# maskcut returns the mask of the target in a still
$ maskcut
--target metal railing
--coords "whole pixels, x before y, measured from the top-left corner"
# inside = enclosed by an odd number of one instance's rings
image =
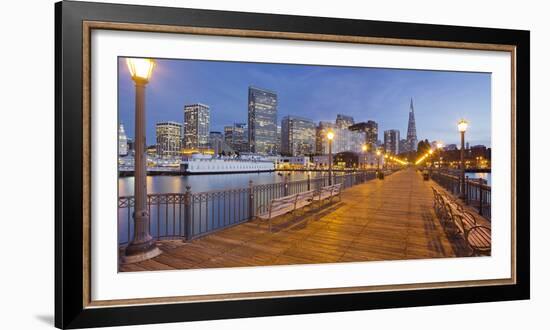
[[[491,218],[491,186],[484,184],[482,179],[477,180],[466,177],[465,184],[465,192],[463,194],[460,176],[450,174],[437,171],[431,173],[431,178],[444,188],[454,195],[465,198],[463,199],[465,203],[477,209],[479,214],[490,220]]]
[[[186,193],[148,194],[148,209],[150,217],[150,232],[153,237],[159,240],[166,239],[182,239],[191,240],[247,221],[254,218],[256,210],[263,205],[267,205],[273,199],[310,190],[319,190],[330,182],[328,176],[291,181],[285,176],[283,182],[268,184],[255,185],[250,181],[248,187],[244,188],[217,190],[205,192],[192,192],[190,187],[186,187]],[[118,240],[121,245],[127,244],[130,240],[134,229],[133,220],[134,196],[126,196],[118,198]],[[341,175],[333,175],[333,184],[342,183],[343,189],[375,179],[375,171],[363,171],[354,173]]]

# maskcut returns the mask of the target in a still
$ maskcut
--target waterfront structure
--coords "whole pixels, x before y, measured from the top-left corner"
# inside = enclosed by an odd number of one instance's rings
[[[246,123],[235,123],[232,125],[224,127],[225,143],[229,146],[235,151],[240,153],[249,151],[248,138],[248,127]]]
[[[119,126],[118,135],[118,155],[121,156],[127,156],[129,152],[128,143],[128,139],[125,132],[122,122]]]
[[[208,105],[197,103],[184,106],[184,149],[191,150],[200,150],[208,148],[208,143],[210,128],[210,109]]]
[[[180,165],[180,172],[191,174],[214,173],[234,173],[257,172],[267,172],[275,170],[275,164],[272,160],[256,159],[248,159],[228,157],[213,157],[209,155],[197,154],[192,154],[183,158]]]
[[[181,140],[182,125],[179,123],[171,121],[165,122],[160,122],[156,124],[156,154],[160,157],[172,157],[179,156],[181,151]]]
[[[399,154],[400,150],[399,149],[400,134],[399,130],[395,129],[390,129],[392,130],[388,130],[384,131],[384,148],[386,152],[395,155]]]
[[[315,143],[316,135],[315,124],[310,119],[294,116],[284,116],[281,122],[281,153],[286,156],[299,156],[312,154],[315,150]]]
[[[275,154],[277,149],[277,94],[274,92],[254,87],[249,87],[248,96],[248,137],[249,151],[253,153],[262,154]]]
[[[336,121],[336,127],[342,129],[346,129],[355,124],[354,119],[352,116],[345,115],[341,114],[337,114]]]
[[[407,136],[407,143],[408,147],[407,150],[408,152],[417,150],[417,144],[418,142],[417,137],[415,120],[414,111],[413,99],[411,98],[410,102],[409,115],[408,123]]]
[[[375,121],[369,120],[366,122],[362,122],[354,124],[348,127],[349,130],[361,132],[365,133],[365,144],[369,150],[374,150],[379,143],[378,136],[378,125]]]
[[[378,157],[374,151],[370,151],[368,152],[360,153],[358,159],[359,165],[358,163],[359,168],[366,169],[372,169],[376,168],[377,160],[378,162]]]
[[[305,156],[281,156],[276,158],[275,163],[276,169],[306,169],[310,167],[311,163],[309,157]]]

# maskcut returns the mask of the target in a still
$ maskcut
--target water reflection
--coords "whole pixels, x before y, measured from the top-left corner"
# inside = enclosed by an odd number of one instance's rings
[[[486,180],[488,185],[491,186],[491,173],[466,173],[467,177],[473,179],[477,179],[481,178],[485,180]]]
[[[226,174],[195,175],[183,176],[147,176],[147,184],[148,194],[169,193],[184,193],[186,186],[190,185],[193,192],[200,192],[223,189],[236,188],[243,188],[248,186],[250,179],[255,184],[264,184],[282,182],[287,175],[290,181],[294,181],[307,179],[308,172],[297,171],[295,172],[274,172],[252,173]],[[120,196],[132,196],[134,192],[134,177],[123,177],[119,179],[118,191]],[[312,179],[324,175],[328,175],[328,173],[318,172],[309,172]]]

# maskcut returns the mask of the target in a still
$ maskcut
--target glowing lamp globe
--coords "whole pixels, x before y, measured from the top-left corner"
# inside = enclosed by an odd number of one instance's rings
[[[333,140],[334,138],[334,133],[331,131],[330,130],[327,134],[327,138],[330,140]]]
[[[148,82],[151,76],[153,70],[155,66],[155,62],[153,59],[143,58],[126,58],[126,62],[131,75],[132,79],[137,82],[146,83]]]
[[[465,132],[467,130],[468,126],[468,122],[466,120],[462,119],[463,120],[460,120],[458,124],[458,128],[459,132]]]

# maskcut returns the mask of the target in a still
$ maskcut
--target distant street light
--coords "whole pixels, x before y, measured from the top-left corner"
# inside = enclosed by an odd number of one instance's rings
[[[461,184],[462,196],[463,200],[466,200],[466,188],[465,167],[464,153],[465,137],[465,133],[468,127],[468,123],[465,119],[461,119],[458,124],[458,129],[460,133],[461,137],[461,150],[460,154],[461,172]]]
[[[377,171],[379,171],[380,159],[381,151],[379,150],[376,151],[377,159]]]
[[[327,136],[329,148],[329,185],[332,185],[332,142],[334,138],[334,132],[332,131],[328,131]]]
[[[126,62],[132,78],[134,80],[136,93],[135,100],[135,134],[134,187],[134,228],[133,237],[126,249],[122,261],[126,263],[134,263],[152,258],[160,254],[161,250],[156,247],[155,240],[150,234],[149,227],[150,221],[147,204],[147,188],[146,184],[147,166],[146,147],[145,124],[145,86],[149,82],[155,63],[153,59],[139,58],[128,58]]]
[[[363,145],[362,146],[363,158],[363,162],[362,167],[365,168],[366,160],[367,160],[366,157],[366,153],[368,149],[367,145],[365,144]]]

